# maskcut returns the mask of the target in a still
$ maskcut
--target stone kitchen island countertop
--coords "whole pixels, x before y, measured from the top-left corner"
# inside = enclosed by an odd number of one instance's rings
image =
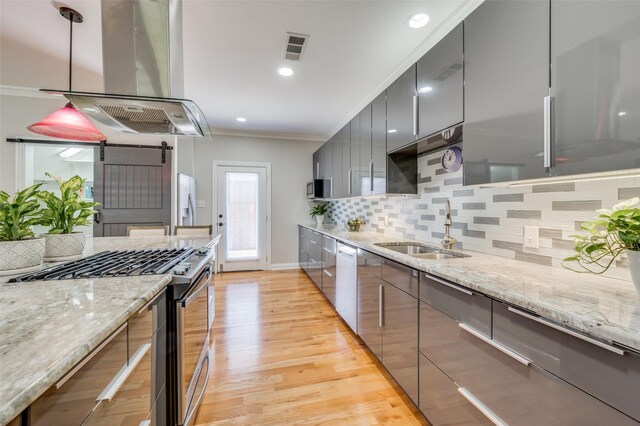
[[[171,282],[171,274],[127,277],[25,282],[19,283],[0,283],[0,426],[10,421],[59,380],[79,362]],[[180,247],[190,246],[197,248],[213,241],[209,238],[172,237],[122,237],[88,238],[83,257],[107,250],[119,250]]]
[[[522,308],[602,340],[615,342],[640,352],[640,296],[636,291],[632,282],[573,272],[560,268],[535,264],[472,251],[464,251],[471,257],[440,260],[423,259],[402,254],[374,244],[384,242],[413,242],[402,238],[395,238],[372,232],[349,232],[340,227],[327,225],[321,226],[300,224],[305,227],[357,247],[460,285]]]

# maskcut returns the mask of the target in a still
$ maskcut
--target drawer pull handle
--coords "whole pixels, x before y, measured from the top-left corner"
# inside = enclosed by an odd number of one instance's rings
[[[68,373],[59,381],[55,385],[56,389],[60,389],[73,375],[85,365],[97,354],[108,344],[121,332],[127,327],[127,323],[125,323],[114,332],[97,347],[81,361]]]
[[[526,318],[544,325],[564,333],[602,348],[617,354],[620,355],[625,355],[625,351],[614,346],[607,344],[595,339],[585,336],[581,334],[536,316],[508,306],[509,311]]]
[[[323,272],[328,276],[331,278],[333,278],[333,276],[328,270],[324,269]]]
[[[458,387],[458,392],[470,403],[477,409],[489,420],[493,423],[498,426],[508,426],[508,425],[472,394],[466,389],[462,387]]]
[[[384,319],[385,321],[384,314],[384,285],[380,283],[379,288],[379,326],[380,328],[384,327]]]
[[[103,400],[111,401],[121,387],[129,376],[133,372],[151,347],[151,343],[146,343],[139,348],[133,356],[129,364],[124,366],[121,369],[101,393],[96,400],[96,402],[105,401]]]
[[[473,292],[466,289],[450,283],[448,282],[432,276],[431,275],[427,275],[428,278],[441,284],[465,294],[472,296],[474,294]]]
[[[528,367],[531,363],[531,361],[519,354],[515,352],[503,345],[493,340],[471,327],[463,323],[459,323],[459,327],[464,330],[478,338],[498,350],[509,356],[524,365]]]

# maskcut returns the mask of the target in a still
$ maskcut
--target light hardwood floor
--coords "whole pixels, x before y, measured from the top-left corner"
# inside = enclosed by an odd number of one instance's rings
[[[426,421],[360,341],[337,316],[330,304],[302,271],[285,271],[226,273],[216,275],[216,315],[212,333],[212,370],[209,383],[196,419],[196,425],[372,425],[381,424],[404,425],[427,425]]]

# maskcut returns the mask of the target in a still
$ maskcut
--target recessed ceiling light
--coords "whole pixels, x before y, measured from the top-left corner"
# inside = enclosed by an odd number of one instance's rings
[[[408,24],[410,28],[416,29],[424,27],[429,21],[429,17],[427,14],[423,13],[417,13],[413,15],[408,19]]]
[[[245,122],[248,120],[244,117],[238,117],[237,116],[236,121],[241,122]]]
[[[388,133],[397,133],[397,130],[395,129],[390,129],[389,128]]]
[[[282,67],[278,69],[278,73],[282,76],[288,77],[293,75],[293,73],[294,73],[292,69],[288,67]]]
[[[424,94],[431,92],[434,89],[430,86],[423,86],[425,87],[420,87],[418,90],[419,93]]]
[[[82,151],[82,149],[80,148],[70,147],[72,148],[68,148],[61,150],[63,151],[58,152],[58,155],[63,158],[68,158]]]
[[[621,111],[617,114],[620,116],[625,116],[627,113],[625,111]]]

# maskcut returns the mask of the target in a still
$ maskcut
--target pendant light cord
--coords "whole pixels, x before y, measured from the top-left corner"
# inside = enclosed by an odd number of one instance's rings
[[[72,91],[72,71],[73,43],[73,19],[70,19],[70,25],[69,56],[69,91]]]

